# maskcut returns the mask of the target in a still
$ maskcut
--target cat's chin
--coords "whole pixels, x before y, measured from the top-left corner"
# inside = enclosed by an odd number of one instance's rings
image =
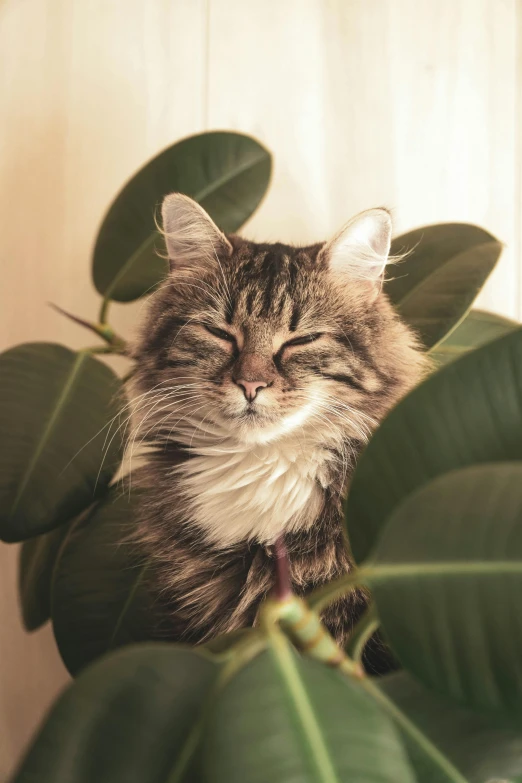
[[[284,418],[281,414],[251,407],[238,411],[221,410],[217,415],[220,427],[226,429],[230,435],[242,443],[253,444],[267,443],[278,438],[284,428]]]
[[[222,412],[222,422],[230,429],[230,433],[243,443],[254,444],[269,443],[281,439],[297,430],[301,429],[309,418],[314,408],[313,403],[309,403],[289,413],[269,411],[253,407],[234,413]]]

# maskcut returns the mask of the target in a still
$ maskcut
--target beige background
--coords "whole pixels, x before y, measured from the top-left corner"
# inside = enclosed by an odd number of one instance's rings
[[[95,315],[98,301],[90,283],[90,253],[97,225],[115,191],[143,161],[179,137],[204,129],[229,128],[256,134],[275,154],[275,169],[271,193],[244,232],[251,237],[308,242],[328,236],[354,212],[381,203],[393,208],[398,231],[434,221],[463,220],[482,224],[507,244],[502,260],[481,300],[481,305],[514,317],[521,317],[520,213],[521,199],[520,47],[518,41],[522,2],[513,0],[0,0],[0,348],[31,339],[64,341],[76,347],[90,339],[47,308],[49,299],[87,318]],[[2,545],[0,561],[0,780],[5,778],[47,706],[66,679],[48,627],[30,637],[21,630],[16,602],[16,550]],[[131,328],[140,306],[114,308],[116,321],[123,330]]]

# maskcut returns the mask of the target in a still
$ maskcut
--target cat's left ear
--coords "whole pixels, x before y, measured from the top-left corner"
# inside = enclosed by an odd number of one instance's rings
[[[321,249],[318,260],[326,262],[332,271],[344,273],[354,279],[369,281],[375,285],[376,289],[380,288],[391,245],[392,223],[390,214],[385,208],[378,208],[365,211],[356,216],[346,224],[336,236]]]
[[[184,194],[174,193],[165,197],[162,204],[162,218],[163,230],[170,263],[171,271],[190,268],[215,263],[217,257],[221,255],[228,256],[233,251],[230,243],[203,208],[196,202]]]

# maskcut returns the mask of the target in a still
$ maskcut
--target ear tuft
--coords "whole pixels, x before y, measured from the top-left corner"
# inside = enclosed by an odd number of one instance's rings
[[[388,258],[391,243],[392,223],[390,214],[385,208],[375,208],[361,213],[348,222],[333,239],[324,246],[320,252],[320,259],[325,259],[332,270],[346,273],[355,279],[367,280],[377,282],[381,281]]]
[[[185,267],[210,263],[220,256],[231,254],[232,248],[229,242],[202,207],[192,199],[180,193],[173,193],[165,197],[162,204],[162,225],[168,254],[172,270]]]

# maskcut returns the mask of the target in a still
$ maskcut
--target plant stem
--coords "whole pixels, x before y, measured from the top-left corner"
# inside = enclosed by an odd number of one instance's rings
[[[293,594],[289,595],[280,601],[276,594],[271,598],[267,599],[261,607],[259,621],[261,627],[267,635],[279,625],[284,633],[302,653],[324,664],[337,668],[343,663],[343,670],[358,680],[365,674],[360,664],[348,658],[343,649],[339,646],[321,621],[320,616],[310,609],[305,600]]]
[[[107,324],[107,319],[108,311],[110,304],[111,300],[105,297],[104,297],[101,305],[98,319],[100,324]]]
[[[345,671],[349,671],[356,679],[365,675],[360,663],[347,658],[344,651],[336,642],[322,622],[318,613],[311,608],[305,600],[292,592],[289,562],[283,534],[276,541],[274,546],[276,557],[275,587],[271,597],[265,600],[260,610],[259,617],[260,625],[268,636],[279,627],[295,646],[308,656],[330,666],[337,667],[344,660]]]
[[[125,340],[120,336],[116,334],[112,327],[107,324],[101,323],[94,326],[98,335],[114,348],[114,353],[126,353],[127,345]]]
[[[275,541],[276,565],[276,579],[275,592],[279,600],[283,600],[287,598],[292,594],[289,563],[283,534]]]

